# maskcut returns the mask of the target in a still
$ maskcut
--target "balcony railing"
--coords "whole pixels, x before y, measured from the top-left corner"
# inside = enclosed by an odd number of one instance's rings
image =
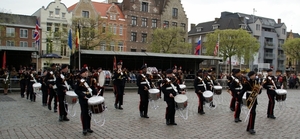
[[[270,53],[266,53],[264,54],[266,59],[273,59],[274,58],[274,54]]]

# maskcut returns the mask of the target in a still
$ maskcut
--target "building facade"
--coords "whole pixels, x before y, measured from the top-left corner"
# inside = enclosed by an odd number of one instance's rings
[[[76,18],[90,18],[95,19],[100,18],[98,27],[99,31],[103,34],[108,33],[112,33],[113,35],[112,41],[109,42],[101,40],[98,46],[94,47],[93,49],[97,50],[108,51],[125,51],[127,50],[126,46],[127,33],[126,35],[127,29],[127,24],[125,20],[125,18],[121,10],[117,4],[117,1],[111,0],[107,2],[109,3],[98,2],[94,2],[90,0],[80,0],[79,2],[69,7],[68,10],[73,13],[73,17]]]
[[[300,70],[300,66],[299,68],[300,62],[300,61],[296,59],[290,58],[290,57],[287,53],[286,56],[286,60],[285,65],[287,73],[288,72],[299,72]],[[296,38],[300,38],[300,37],[299,33],[293,33],[292,30],[289,32],[287,32],[287,40],[293,39]]]
[[[40,56],[47,54],[53,53],[58,55],[62,57],[62,58],[57,59],[47,58],[40,58],[39,65],[41,65],[42,66],[38,68],[50,67],[49,66],[50,63],[62,64],[69,64],[70,59],[69,58],[71,54],[72,51],[67,44],[68,35],[68,31],[71,25],[72,13],[68,12],[67,8],[65,4],[61,3],[61,0],[54,0],[53,2],[49,3],[47,7],[43,7],[39,9],[34,13],[33,12],[33,16],[36,16],[39,20],[40,26],[42,30],[40,34],[44,37],[41,37],[40,44]]]

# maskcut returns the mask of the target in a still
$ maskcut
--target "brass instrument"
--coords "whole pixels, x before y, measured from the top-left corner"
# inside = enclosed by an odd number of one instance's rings
[[[261,88],[261,84],[260,86],[256,81],[255,79],[255,83],[253,87],[252,92],[249,97],[248,97],[246,101],[247,105],[247,106],[250,110],[252,108],[255,101],[256,100]]]

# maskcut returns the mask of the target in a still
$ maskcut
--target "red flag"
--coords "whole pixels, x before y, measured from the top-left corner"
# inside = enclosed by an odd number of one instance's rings
[[[200,55],[201,45],[201,37],[200,35],[198,42],[198,43],[195,49],[197,49],[195,51],[195,55]]]
[[[219,47],[219,40],[216,44],[214,51],[214,56],[217,56]]]
[[[6,51],[4,51],[3,57],[3,61],[2,68],[5,69],[6,69]]]
[[[116,69],[117,68],[116,63],[116,57],[114,55],[113,64],[113,69]]]

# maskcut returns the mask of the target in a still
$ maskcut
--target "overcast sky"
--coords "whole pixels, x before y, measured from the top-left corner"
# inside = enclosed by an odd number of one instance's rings
[[[235,12],[239,12],[249,14],[253,14],[253,8],[257,9],[256,10],[255,15],[275,19],[276,23],[278,18],[281,18],[281,21],[285,23],[287,27],[287,31],[293,30],[293,32],[300,33],[300,14],[299,10],[300,6],[300,0],[290,0],[286,1],[280,0],[181,0],[189,20],[189,24],[193,23],[197,24],[203,22],[212,21],[216,17],[220,17],[222,11]],[[5,0],[5,2],[1,2],[0,7],[1,11],[8,11],[12,13],[19,14],[31,15],[36,11],[43,6],[47,6],[51,2],[55,0]],[[60,0],[68,7],[80,0]],[[105,0],[95,0],[94,1],[102,2]],[[122,0],[118,1],[122,3]]]

